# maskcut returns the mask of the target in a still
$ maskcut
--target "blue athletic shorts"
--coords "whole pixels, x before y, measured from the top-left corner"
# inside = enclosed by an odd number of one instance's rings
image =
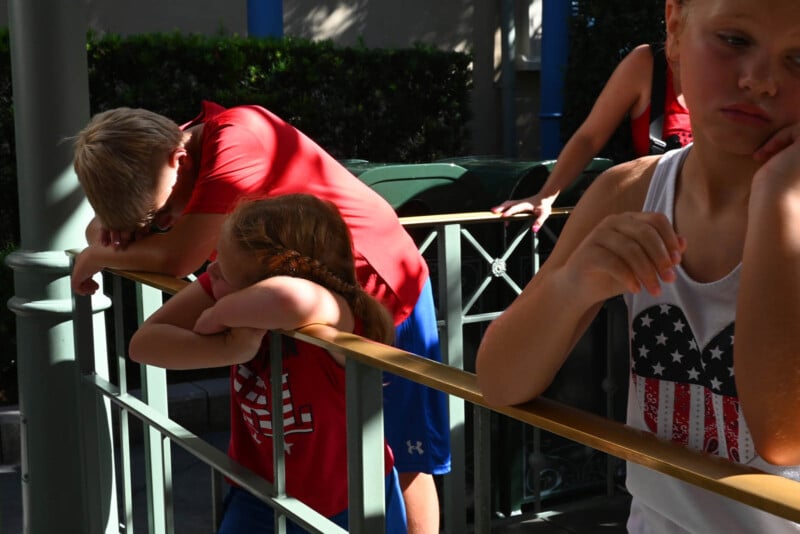
[[[387,440],[393,451],[395,459],[395,466],[399,472],[422,472],[432,474],[444,474],[450,471],[451,466],[449,421],[447,397],[444,393],[398,376],[386,373],[384,393],[384,427]],[[411,314],[396,330],[395,347],[441,363],[441,357],[437,324],[431,283],[428,279]]]
[[[237,486],[232,486],[225,498],[222,522],[217,534],[274,534],[274,513],[271,507],[249,492]],[[407,534],[406,513],[398,478],[397,472],[394,468],[386,477],[386,534]],[[348,510],[328,518],[344,529],[348,531]],[[308,532],[293,522],[287,520],[287,534],[308,534]]]

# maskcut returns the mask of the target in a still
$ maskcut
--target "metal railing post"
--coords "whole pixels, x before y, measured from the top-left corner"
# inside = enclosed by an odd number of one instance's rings
[[[129,419],[127,410],[120,410],[118,414],[119,450],[118,450],[120,465],[119,475],[121,488],[122,509],[124,516],[120,521],[120,530],[127,532],[133,532],[133,499],[131,459],[131,449]],[[123,279],[119,276],[112,276],[112,303],[115,338],[114,342],[115,360],[119,392],[124,395],[128,393],[127,374],[127,348],[124,330],[125,326],[125,304],[123,296],[122,283]]]
[[[172,514],[172,502],[171,457],[168,439],[162,437],[157,429],[145,424],[144,433],[146,489],[147,495],[149,532],[156,534],[171,534],[174,530]],[[153,408],[168,416],[168,405],[166,375],[165,369],[143,364],[141,368],[141,384],[142,400]],[[139,325],[162,304],[162,291],[138,283],[136,287]]]
[[[110,401],[96,395],[94,390],[80,381],[78,387],[80,408],[79,413],[82,485],[86,496],[87,534],[118,531],[115,466],[113,454],[114,449],[111,420]],[[110,299],[99,291],[96,295],[89,297],[75,296],[73,321],[76,352],[80,376],[95,375],[108,378],[109,374],[104,311],[110,307]]]
[[[444,335],[440,337],[443,363],[460,369],[464,368],[463,353],[463,322],[461,272],[461,224],[453,223],[442,226],[439,233],[438,261],[440,308],[439,313],[444,319]],[[464,493],[466,486],[466,479],[463,467],[465,463],[465,415],[464,400],[448,395],[451,436],[451,465],[460,467],[451,471],[444,479],[444,530],[449,533],[460,533],[466,531],[466,501]]]
[[[383,399],[383,373],[378,369],[361,364],[348,357],[345,364],[346,374],[346,409],[347,413],[348,473],[353,477],[348,480],[349,516],[349,532],[355,534],[381,534],[385,532],[385,515],[384,432],[382,407]]]
[[[273,484],[275,497],[282,498],[286,497],[285,448],[284,414],[283,381],[283,337],[276,332],[270,332],[270,383],[271,387],[270,410],[270,418],[272,426],[273,456]],[[276,510],[274,517],[274,526],[276,534],[285,534],[287,530],[286,517]]]
[[[474,515],[474,533],[479,534],[489,534],[491,530],[492,507],[491,464],[489,460],[491,451],[491,411],[478,405],[473,405],[473,412],[474,419],[473,426],[473,439],[474,455],[473,459]]]

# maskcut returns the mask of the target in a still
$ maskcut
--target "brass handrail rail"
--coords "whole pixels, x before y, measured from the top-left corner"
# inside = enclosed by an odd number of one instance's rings
[[[320,325],[313,325],[282,333],[329,350],[336,350],[364,364],[384,370],[456,396],[464,400],[622,459],[639,464],[749,505],[796,522],[800,522],[800,482],[729,461],[706,453],[692,450],[613,420],[541,397],[523,404],[507,407],[500,407],[487,404],[478,387],[475,374],[423,358],[416,355],[351,334]],[[109,270],[116,274],[173,293],[185,286],[188,282],[159,274],[118,270]]]

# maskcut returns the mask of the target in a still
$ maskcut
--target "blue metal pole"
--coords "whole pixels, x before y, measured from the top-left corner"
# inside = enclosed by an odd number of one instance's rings
[[[248,35],[252,37],[283,37],[283,0],[247,0],[247,6],[248,28]]]
[[[568,55],[568,19],[571,6],[571,0],[543,0],[542,9],[542,53],[540,126],[541,136],[541,159],[556,159],[562,147],[560,136],[560,122],[562,117],[563,103],[563,84]]]
[[[501,7],[501,76],[502,98],[503,134],[503,155],[512,158],[517,156],[517,134],[515,96],[516,80],[515,55],[514,0],[502,0]]]

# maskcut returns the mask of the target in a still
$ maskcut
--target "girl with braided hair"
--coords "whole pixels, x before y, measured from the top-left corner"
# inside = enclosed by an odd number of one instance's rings
[[[324,324],[390,345],[395,329],[387,310],[357,284],[350,234],[335,205],[304,193],[241,202],[222,226],[216,258],[204,274],[165,303],[135,332],[128,349],[132,360],[173,369],[231,365],[231,436],[228,452],[232,458],[272,482],[273,478],[272,412],[283,414],[287,492],[346,529],[348,523],[344,364],[344,357],[296,339],[284,344],[282,383],[283,406],[272,410],[269,374],[269,329],[292,330],[310,324]],[[242,488],[233,485],[226,499],[220,534],[273,532],[273,509]],[[385,444],[386,500],[386,533],[406,533],[405,509],[390,447]],[[288,524],[288,533],[304,533],[296,524]]]

